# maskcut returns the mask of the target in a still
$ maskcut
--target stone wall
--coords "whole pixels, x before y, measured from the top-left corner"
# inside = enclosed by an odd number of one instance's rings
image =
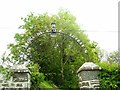
[[[13,74],[10,78],[8,81],[7,79],[7,81],[2,78],[0,80],[0,90],[11,90],[9,89],[14,90],[22,90],[20,89],[25,90],[29,90],[30,88],[30,73],[28,69],[26,69],[28,68],[22,65],[16,65],[9,69],[9,72],[13,72]]]
[[[30,88],[30,73],[28,69],[28,68],[23,65],[14,65],[13,67],[8,70],[11,72],[13,72],[13,74],[9,80],[5,81],[5,80],[1,78],[0,81],[0,90],[29,90]],[[95,64],[91,62],[87,62],[85,63],[81,66],[77,72],[80,79],[79,84],[80,90],[99,90],[100,85],[99,82],[98,75],[99,71],[101,68],[97,65],[95,65]]]

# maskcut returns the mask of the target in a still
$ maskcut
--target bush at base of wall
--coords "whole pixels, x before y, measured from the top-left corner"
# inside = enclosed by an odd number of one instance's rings
[[[110,64],[107,62],[102,62],[97,64],[102,68],[100,72],[99,77],[101,85],[101,90],[120,90],[120,65],[114,63]]]

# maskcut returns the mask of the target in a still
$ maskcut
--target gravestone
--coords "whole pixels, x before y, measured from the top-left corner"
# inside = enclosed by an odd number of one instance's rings
[[[78,72],[78,76],[80,80],[79,84],[80,90],[99,90],[100,86],[98,76],[99,72],[101,68],[97,65],[92,62],[86,62],[78,69],[77,74]]]

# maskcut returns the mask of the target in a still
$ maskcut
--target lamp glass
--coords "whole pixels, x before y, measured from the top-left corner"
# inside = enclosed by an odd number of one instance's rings
[[[56,23],[52,22],[54,23],[51,23],[53,29],[55,27]]]

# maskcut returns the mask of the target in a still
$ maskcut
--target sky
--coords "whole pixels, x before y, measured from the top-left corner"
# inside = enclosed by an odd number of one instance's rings
[[[14,37],[15,33],[21,33],[25,30],[19,29],[18,30],[19,25],[23,24],[21,17],[25,17],[27,15],[31,12],[33,12],[37,14],[41,14],[45,12],[47,12],[52,15],[53,14],[57,13],[60,8],[66,9],[70,11],[74,16],[76,16],[78,24],[79,24],[82,30],[86,30],[85,33],[87,34],[91,41],[96,41],[101,48],[102,49],[103,49],[107,52],[111,52],[117,50],[118,48],[118,6],[118,1],[120,0],[0,0],[0,56],[6,51],[7,47],[8,44],[14,42]]]

